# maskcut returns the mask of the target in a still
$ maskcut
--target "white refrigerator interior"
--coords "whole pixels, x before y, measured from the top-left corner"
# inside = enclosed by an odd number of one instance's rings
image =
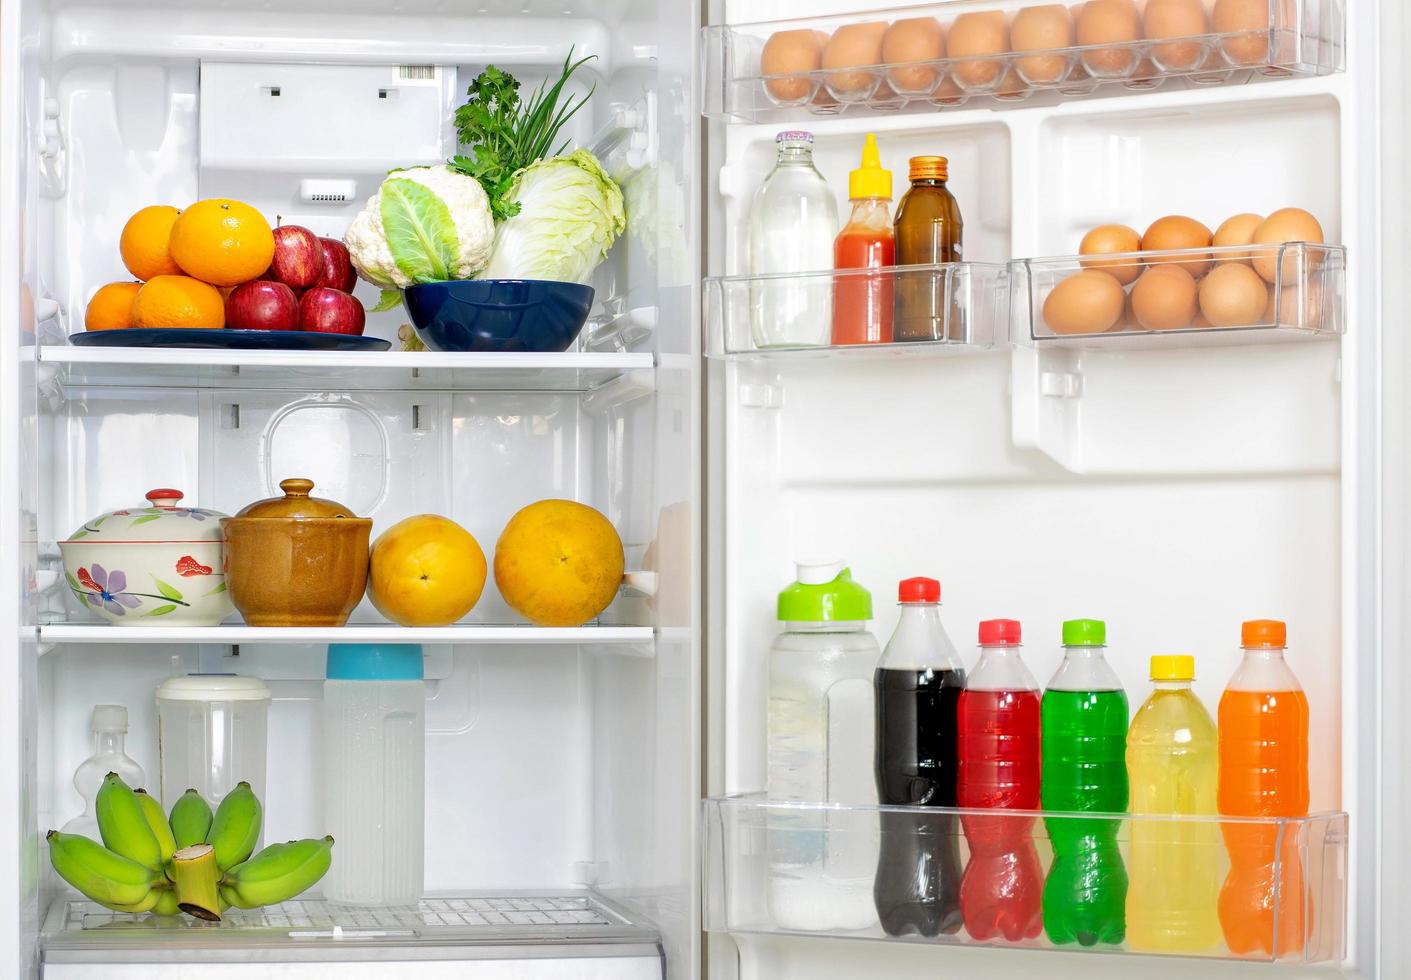
[[[13,887],[0,902],[0,975],[21,977],[376,976],[410,970],[429,976],[636,978],[691,975],[699,961],[695,824],[699,793],[696,540],[699,479],[695,192],[697,131],[690,72],[701,20],[679,4],[649,0],[491,0],[478,4],[306,0],[277,4],[7,1],[0,13],[4,232],[0,252],[7,342],[0,356],[0,504],[4,510],[3,687],[10,695],[0,768],[14,805],[0,821],[16,844],[0,862]],[[472,79],[490,62],[516,74],[526,95],[572,51],[594,57],[573,83],[593,97],[563,135],[593,150],[626,192],[631,225],[595,275],[591,321],[574,349],[563,355],[318,354],[140,349],[92,351],[66,345],[97,285],[125,278],[117,234],[138,207],[220,196],[245,200],[267,215],[339,237],[390,168],[443,162],[457,151],[452,116]],[[72,772],[92,751],[88,720],[95,704],[125,704],[131,720],[128,752],[158,772],[156,687],[167,677],[200,671],[258,676],[270,690],[265,841],[324,835],[320,711],[326,644],[337,641],[422,643],[425,654],[425,889],[421,905],[389,911],[338,908],[314,893],[275,908],[228,914],[221,929],[160,934],[80,900],[52,874],[43,835],[82,811]],[[455,627],[404,631],[363,603],[345,630],[180,629],[107,626],[68,597],[55,544],[85,520],[165,486],[229,515],[295,475],[374,522],[374,533],[411,514],[440,513],[469,529],[489,555],[509,516],[536,499],[569,498],[597,507],[621,534],[631,581],[596,624],[539,630],[513,615],[490,581],[476,609]],[[395,341],[401,310],[370,316],[367,333]]]
[[[875,132],[900,197],[911,155],[944,154],[964,220],[966,262],[1003,263],[1022,257],[1074,255],[1086,230],[1110,222],[1142,229],[1163,214],[1190,214],[1213,227],[1232,214],[1302,206],[1321,218],[1326,241],[1346,247],[1345,335],[1327,339],[1177,337],[1034,340],[1020,311],[1030,296],[1011,263],[1010,323],[958,345],[884,351],[756,352],[743,329],[746,287],[739,279],[707,280],[708,474],[707,795],[716,800],[765,790],[768,648],[778,630],[773,601],[800,558],[841,558],[873,593],[879,642],[892,635],[896,582],[918,574],[941,579],[945,625],[973,667],[977,621],[1004,616],[1024,622],[1026,663],[1042,684],[1060,663],[1059,622],[1084,615],[1107,620],[1110,660],[1135,707],[1146,697],[1151,653],[1195,653],[1197,694],[1212,710],[1239,660],[1240,621],[1269,615],[1289,621],[1292,664],[1310,698],[1311,813],[1346,811],[1346,944],[1320,965],[1283,965],[1284,976],[1397,976],[1399,942],[1378,919],[1382,869],[1405,835],[1380,830],[1381,775],[1378,708],[1393,693],[1380,690],[1382,562],[1397,566],[1402,542],[1381,536],[1380,521],[1383,462],[1377,442],[1385,386],[1400,390],[1405,361],[1381,363],[1381,332],[1400,328],[1383,310],[1382,230],[1382,166],[1405,171],[1397,155],[1381,156],[1386,92],[1376,58],[1381,4],[1321,5],[1322,14],[1347,15],[1341,51],[1301,77],[1228,79],[1232,84],[1105,85],[1085,98],[1045,89],[1014,103],[982,95],[962,105],[896,102],[883,82],[871,106],[840,107],[821,87],[782,109],[765,96],[759,45],[774,30],[836,28],[829,15],[889,22],[906,14],[856,0],[720,2],[710,8],[703,95],[708,115],[708,276],[745,276],[749,199],[774,164],[777,131],[811,130],[814,160],[846,211],[846,189],[867,132]],[[880,927],[799,935],[763,898],[765,816],[743,817],[746,802],[707,802],[705,845],[709,976],[742,980],[943,975],[986,977],[1252,976],[1264,968],[1245,963],[967,948],[885,939]],[[940,4],[923,12],[947,21],[962,12],[1033,4]],[[1344,847],[1340,816],[1322,840]],[[835,836],[847,814],[817,815]]]

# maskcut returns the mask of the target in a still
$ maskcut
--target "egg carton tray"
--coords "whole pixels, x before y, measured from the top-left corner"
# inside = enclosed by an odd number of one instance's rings
[[[1021,103],[1042,92],[1052,101],[1091,95],[1104,88],[1125,91],[1152,90],[1171,80],[1196,85],[1240,84],[1255,78],[1326,75],[1344,69],[1344,0],[1230,0],[1231,13],[1215,20],[1207,9],[1199,31],[1147,39],[1142,16],[1134,26],[1118,24],[1102,42],[1010,50],[1015,15],[1027,7],[1060,6],[1040,2],[1004,5],[958,0],[875,12],[703,28],[703,114],[708,117],[751,122],[774,122],[852,112],[934,111],[986,105],[996,107]],[[1000,40],[976,45],[960,53],[940,47],[947,56],[923,57],[938,49],[925,19],[938,23],[949,46],[957,17],[991,13],[1005,18]],[[1059,21],[1036,28],[1035,37],[1077,39],[1073,15],[1057,9],[1027,19],[1053,15]],[[825,67],[830,43],[834,63]]]
[[[1068,347],[1232,345],[1339,337],[1345,330],[1345,281],[1346,253],[1345,246],[1296,242],[1279,245],[1223,247],[1021,259],[1011,263],[1012,341],[1040,347]],[[1149,284],[1139,297],[1134,290],[1143,273],[1177,266],[1193,276],[1194,284],[1179,276]],[[1112,278],[1087,277],[1080,283],[1073,277],[1097,270]],[[1222,269],[1237,265],[1243,267],[1238,273]]]

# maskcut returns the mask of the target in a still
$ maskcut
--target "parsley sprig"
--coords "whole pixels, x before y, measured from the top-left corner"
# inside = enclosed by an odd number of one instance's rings
[[[449,164],[456,170],[478,180],[488,196],[493,219],[498,222],[518,213],[520,205],[507,200],[516,172],[539,160],[557,155],[567,149],[568,141],[552,147],[562,127],[588,100],[596,86],[576,101],[570,97],[560,105],[566,83],[577,69],[596,56],[588,56],[573,62],[570,48],[557,81],[546,89],[547,80],[539,85],[523,103],[519,95],[519,82],[510,74],[490,65],[469,85],[467,101],[455,111],[455,123],[459,141],[470,152],[453,157]]]

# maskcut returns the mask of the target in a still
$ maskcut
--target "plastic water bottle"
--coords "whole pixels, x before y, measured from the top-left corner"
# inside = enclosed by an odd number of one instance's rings
[[[337,903],[371,906],[396,906],[417,904],[423,892],[425,690],[421,647],[414,645],[348,644],[329,645],[323,707],[324,820],[337,845],[335,860],[322,885],[325,897]]]
[[[1021,626],[1016,620],[983,621],[979,627],[980,659],[968,678],[957,708],[958,756],[957,805],[968,808],[1037,809],[1040,802],[1040,702],[1038,684],[1020,658]],[[965,927],[971,938],[980,942],[1000,938],[1012,942],[1035,938],[1042,930],[1043,873],[1032,837],[1033,818],[967,814],[960,818],[971,853],[961,883],[960,903]]]
[[[1285,660],[1286,624],[1276,620],[1254,620],[1242,624],[1243,658],[1222,696],[1218,706],[1219,764],[1218,803],[1221,814],[1249,817],[1297,817],[1309,813],[1308,739],[1309,713],[1307,698]],[[1282,848],[1277,843],[1278,827],[1232,823],[1221,824],[1231,866],[1219,896],[1218,911],[1225,939],[1232,953],[1241,955],[1257,951],[1281,956],[1303,950],[1308,932],[1304,878],[1297,829],[1285,827]]]
[[[767,751],[767,793],[769,800],[814,803],[875,804],[873,675],[881,652],[866,624],[872,615],[871,593],[855,582],[842,562],[798,562],[796,582],[779,594],[777,609],[784,628],[770,652]],[[875,816],[847,810],[834,816],[782,809],[769,815],[769,904],[776,923],[780,928],[813,931],[862,929],[877,922],[871,891],[878,854]]]
[[[96,797],[108,772],[116,772],[131,788],[146,788],[146,776],[141,766],[125,753],[125,737],[128,730],[128,712],[124,705],[96,705],[92,711],[91,725],[94,753],[75,770],[73,785],[85,802],[83,813],[69,821],[61,828],[62,833],[80,834],[95,840],[100,838],[96,815]]]
[[[899,583],[900,618],[876,672],[876,774],[880,804],[930,808],[955,806],[957,761],[956,710],[966,677],[962,663],[940,620],[940,582],[929,578],[910,578]],[[953,814],[882,811],[879,860],[874,885],[874,900],[884,931],[893,936],[915,933],[927,937],[955,933],[960,928],[959,893],[961,871],[958,822]]]
[[[832,327],[832,293],[833,241],[839,230],[836,196],[812,162],[813,134],[802,131],[784,131],[776,136],[778,151],[775,167],[753,196],[749,216],[748,239],[748,269],[751,276],[812,272],[824,275],[757,280],[751,283],[751,334],[757,348],[813,346],[829,344]]]
[[[1215,821],[1134,820],[1130,820],[1129,885],[1127,904],[1127,946],[1133,950],[1172,953],[1206,953],[1219,946],[1220,928],[1215,907],[1223,852]],[[1150,676],[1157,688],[1136,713],[1128,733],[1126,757],[1131,789],[1130,812],[1135,815],[1214,815],[1216,807],[1217,769],[1217,731],[1213,719],[1190,687],[1194,679],[1194,658],[1188,655],[1152,656]]]
[[[1062,623],[1062,641],[1066,655],[1041,699],[1042,765],[1041,797],[1044,809],[1065,812],[1123,813],[1128,804],[1128,780],[1125,757],[1128,703],[1120,682],[1104,656],[1106,625],[1098,620],[1080,619]],[[1046,824],[1054,855],[1043,893],[1044,922],[1048,938],[1056,944],[1122,943],[1125,933],[1126,871],[1118,845],[1119,820],[1049,818]]]

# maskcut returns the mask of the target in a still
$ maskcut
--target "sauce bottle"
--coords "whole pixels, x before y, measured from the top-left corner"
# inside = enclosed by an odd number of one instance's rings
[[[895,220],[895,259],[899,266],[957,262],[962,260],[962,220],[957,201],[947,188],[948,161],[942,156],[917,156],[910,159],[910,186],[898,205]],[[948,329],[947,275],[935,272],[897,273],[895,288],[895,312],[893,334],[895,341],[921,341],[959,339],[958,310],[953,310]]]
[[[860,167],[851,171],[849,179],[849,195],[853,208],[849,221],[834,241],[834,267],[839,270],[884,268],[894,265],[895,240],[890,213],[892,186],[891,172],[881,167],[875,135],[868,133],[865,140]],[[841,275],[834,279],[832,344],[891,343],[893,330],[893,281],[890,273]]]

